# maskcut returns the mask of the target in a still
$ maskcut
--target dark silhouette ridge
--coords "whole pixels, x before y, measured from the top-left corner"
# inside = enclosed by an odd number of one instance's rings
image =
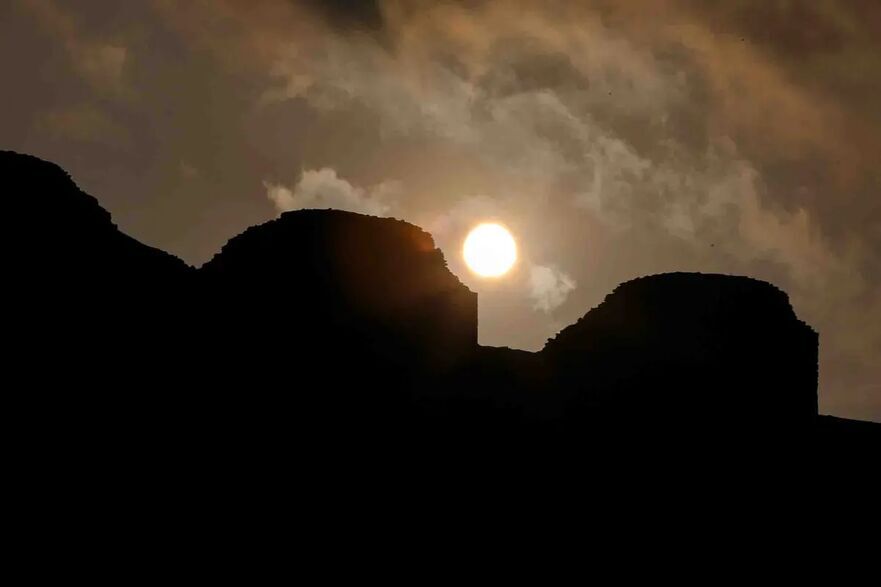
[[[381,219],[333,210],[308,210],[284,214],[278,219],[250,229],[233,239],[198,272],[201,284],[229,309],[238,309],[245,320],[236,327],[259,331],[265,324],[297,334],[287,344],[313,350],[327,346],[327,351],[339,353],[343,351],[376,353],[401,366],[421,358],[444,361],[472,352],[477,343],[477,298],[447,268],[442,254],[428,234],[408,223],[392,219]],[[229,318],[236,320],[235,310]]]
[[[584,470],[571,464],[629,455],[673,454],[717,458],[721,451],[750,451],[782,437],[806,456],[878,445],[880,425],[817,416],[817,334],[796,317],[784,293],[772,285],[744,277],[681,273],[650,276],[623,283],[599,305],[534,353],[477,345],[477,298],[450,271],[429,234],[406,222],[336,211],[302,210],[244,231],[199,270],[121,233],[94,199],[80,191],[61,168],[28,156],[2,151],[0,160],[11,243],[3,253],[14,301],[6,307],[13,379],[37,391],[22,395],[22,420],[43,431],[42,441],[90,447],[94,458],[160,459],[166,467],[188,475],[192,464],[259,468],[308,446],[301,458],[315,466],[363,466],[379,457],[410,463],[454,462],[458,467],[506,463],[514,469],[564,463],[562,470]]]
[[[106,409],[108,398],[126,411],[140,401],[139,391],[153,388],[154,378],[162,378],[154,363],[157,356],[164,355],[169,370],[176,361],[174,326],[181,329],[187,303],[184,286],[194,270],[172,255],[143,244],[121,232],[95,198],[83,193],[62,168],[34,157],[5,151],[0,152],[0,172],[4,193],[5,234],[8,244],[4,249],[3,257],[7,279],[7,334],[13,342],[10,362],[27,375],[26,381],[44,395],[46,412],[72,417],[76,413],[99,413]],[[127,389],[131,395],[125,398],[118,390]]]
[[[100,206],[95,198],[81,191],[66,172],[56,165],[34,157],[0,150],[0,172],[5,183],[5,212],[8,223],[7,230],[16,236],[17,254],[8,254],[8,263],[14,263],[17,271],[34,275],[41,279],[62,281],[74,278],[83,287],[91,287],[83,278],[95,279],[117,286],[150,286],[158,277],[166,281],[169,276],[181,276],[191,268],[175,257],[157,249],[146,246],[118,230],[109,213]]]
[[[577,390],[580,397],[598,409],[651,418],[659,414],[696,416],[713,422],[769,419],[774,425],[812,420],[817,414],[818,334],[795,316],[785,293],[770,284],[746,277],[691,273],[673,273],[639,278],[620,285],[597,307],[547,342],[542,352],[553,364],[563,386]]]

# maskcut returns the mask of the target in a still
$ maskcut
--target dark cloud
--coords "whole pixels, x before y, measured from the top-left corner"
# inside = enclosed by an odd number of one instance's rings
[[[491,58],[495,64],[493,68],[484,73],[476,84],[489,94],[496,97],[503,97],[518,93],[525,93],[544,90],[588,90],[589,80],[573,64],[569,55],[559,52],[549,52],[542,46],[531,47],[529,42],[524,43],[523,39],[500,39],[493,44]]]
[[[379,31],[383,28],[384,20],[380,1],[374,0],[307,0],[303,3],[331,24],[336,27],[346,30],[358,29],[373,32]]]

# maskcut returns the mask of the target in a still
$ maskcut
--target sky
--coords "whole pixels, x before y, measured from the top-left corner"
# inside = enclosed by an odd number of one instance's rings
[[[121,229],[198,267],[236,233],[295,208],[330,207],[405,219],[431,231],[459,279],[479,294],[480,343],[532,350],[596,305],[619,283],[643,275],[671,271],[699,271],[746,275],[771,282],[787,292],[798,316],[820,332],[820,412],[881,422],[881,85],[881,4],[875,0],[796,0],[456,1],[129,0],[8,0],[0,5],[0,146],[57,162],[110,212]],[[517,238],[520,258],[512,273],[496,281],[478,278],[465,268],[460,247],[469,228],[488,219],[506,225]]]

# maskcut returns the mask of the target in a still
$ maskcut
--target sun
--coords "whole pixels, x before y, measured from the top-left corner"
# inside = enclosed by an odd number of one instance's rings
[[[470,231],[464,242],[463,253],[466,264],[474,273],[483,277],[498,277],[507,273],[514,264],[517,258],[517,247],[514,239],[508,230],[499,224],[491,223],[485,223],[477,226]]]

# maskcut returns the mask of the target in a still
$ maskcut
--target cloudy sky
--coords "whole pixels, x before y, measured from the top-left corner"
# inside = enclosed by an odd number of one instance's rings
[[[533,350],[599,302],[616,284],[641,275],[674,270],[734,273],[766,279],[788,292],[798,315],[821,333],[821,412],[881,421],[881,88],[881,4],[875,0],[820,0],[480,1],[296,2],[289,0],[8,0],[0,4],[0,146],[57,161],[110,211],[122,229],[195,265],[205,262],[234,234],[292,208],[333,207],[402,218],[431,230],[455,273],[480,295],[480,342]],[[507,224],[518,240],[522,256],[512,275],[492,282],[472,277],[463,266],[459,247],[469,227],[488,218]]]

